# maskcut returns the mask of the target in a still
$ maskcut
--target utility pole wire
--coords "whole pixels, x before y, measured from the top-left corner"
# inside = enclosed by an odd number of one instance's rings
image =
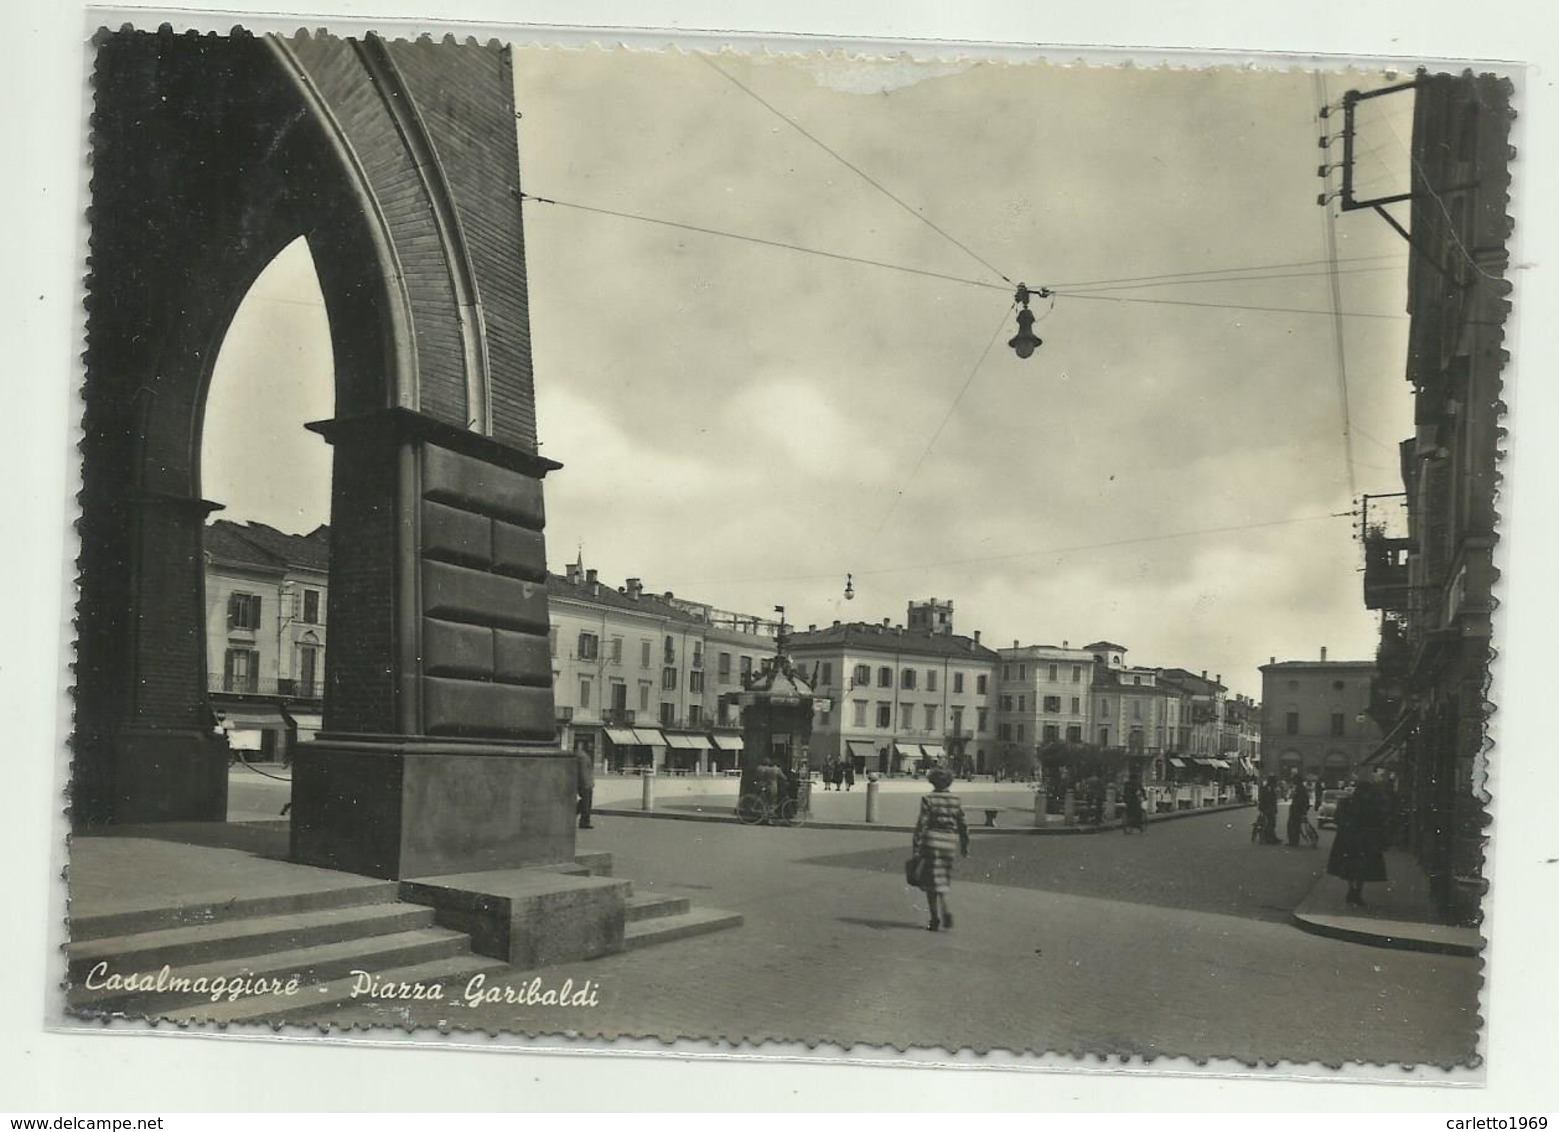
[[[829,251],[675,221],[522,193],[522,200],[635,221],[817,256],[840,261],[875,267],[972,286],[1001,291],[1008,290],[1005,286],[984,281]]]
[[[921,468],[951,417],[954,413],[1007,324],[1017,303],[1013,303],[1003,314],[988,342],[908,475],[896,493],[888,509],[873,532],[873,540],[880,534],[892,516],[899,502]]]
[[[1357,515],[1355,510],[1215,527],[1201,528],[1063,547],[1043,548],[1000,554],[852,571],[854,577],[872,576],[1054,555],[1062,555],[1188,538],[1234,533],[1343,518],[1351,519]],[[835,579],[843,570],[814,574],[730,579],[672,580],[673,584],[683,588],[703,586],[761,584]]]
[[[699,58],[715,71],[805,137],[886,196],[903,210],[935,231],[1010,285],[1012,280],[988,261],[903,200],[784,113],[715,63],[707,54],[697,54]]]

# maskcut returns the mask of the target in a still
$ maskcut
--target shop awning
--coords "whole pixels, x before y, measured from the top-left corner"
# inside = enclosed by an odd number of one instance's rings
[[[847,740],[846,744],[851,757],[866,759],[876,759],[878,755],[875,745],[871,741]]]
[[[318,713],[294,712],[289,710],[286,714],[295,726],[300,740],[312,740],[322,727],[322,716]]]
[[[702,735],[678,734],[666,733],[665,738],[666,744],[673,748],[691,750],[703,750],[708,748],[709,744],[707,738]]]
[[[940,744],[922,744],[921,749],[926,758],[937,761],[941,761],[946,757],[944,747]]]
[[[1412,715],[1407,715],[1396,722],[1374,751],[1360,761],[1361,766],[1379,765],[1383,766],[1395,763],[1397,754],[1405,742],[1412,719]]]
[[[608,739],[614,744],[620,746],[630,746],[637,745],[640,741],[633,730],[624,728],[606,728],[605,733]]]
[[[1184,768],[1186,765],[1185,761],[1180,758],[1174,757],[1170,757],[1169,760],[1170,765],[1179,768]]]
[[[287,722],[279,705],[269,704],[253,704],[237,705],[215,704],[212,709],[223,730],[286,729]]]
[[[641,745],[665,747],[667,743],[665,736],[658,730],[654,729],[636,728],[632,730],[636,738],[636,742]]]
[[[1225,760],[1221,758],[1211,758],[1206,760],[1207,764],[1218,769],[1229,769],[1229,763]]]
[[[901,758],[918,759],[922,757],[919,745],[915,744],[894,742],[893,747],[896,754]]]
[[[711,737],[716,748],[723,751],[741,751],[744,747],[744,739],[738,735],[715,734]]]

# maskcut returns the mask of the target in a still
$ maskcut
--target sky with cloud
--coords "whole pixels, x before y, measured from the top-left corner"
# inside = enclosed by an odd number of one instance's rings
[[[519,48],[515,59],[522,188],[559,204],[524,204],[541,451],[565,466],[546,480],[552,568],[582,556],[612,584],[640,576],[649,589],[757,614],[783,603],[796,624],[903,618],[909,599],[953,599],[957,628],[995,644],[1121,641],[1135,662],[1218,672],[1233,689],[1257,695],[1266,659],[1372,656],[1375,620],[1362,606],[1352,510],[1352,495],[1398,491],[1394,444],[1411,431],[1410,389],[1404,380],[1406,244],[1375,216],[1318,209],[1317,83],[1309,72],[1076,66]],[[224,344],[207,416],[204,492],[234,516],[304,531],[328,519],[328,449],[300,423],[331,415],[328,327],[306,250],[296,244],[259,278]],[[1359,177],[1384,186],[1407,165],[1406,99],[1361,144]],[[1004,343],[1015,331],[1011,280],[1058,291],[1033,303],[1044,345],[1022,361]],[[1334,223],[1353,458],[1350,476],[1328,270],[1327,224]],[[1385,75],[1330,73],[1325,96],[1387,83]],[[733,240],[651,220],[751,237]],[[256,475],[255,441],[271,455]]]

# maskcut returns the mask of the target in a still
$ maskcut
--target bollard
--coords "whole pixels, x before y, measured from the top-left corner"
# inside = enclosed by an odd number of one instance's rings
[[[1063,801],[1063,813],[1064,825],[1076,825],[1075,796],[1072,790],[1068,789],[1065,793]]]
[[[1047,793],[1043,788],[1035,791],[1034,806],[1034,825],[1039,828],[1047,823]]]
[[[1118,807],[1119,797],[1119,789],[1116,784],[1112,783],[1107,786],[1107,798],[1105,816],[1110,820],[1116,819],[1119,815]]]
[[[647,766],[643,768],[642,779],[642,799],[641,808],[645,811],[652,811],[654,807],[654,785],[655,767]]]
[[[868,781],[866,792],[866,805],[865,822],[875,824],[878,820],[878,806],[879,782],[873,778]]]

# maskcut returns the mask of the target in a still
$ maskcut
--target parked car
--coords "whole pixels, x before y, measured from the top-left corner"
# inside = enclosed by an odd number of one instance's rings
[[[1337,808],[1340,802],[1352,793],[1351,789],[1323,790],[1320,803],[1317,808],[1316,822],[1319,828],[1335,828]]]

